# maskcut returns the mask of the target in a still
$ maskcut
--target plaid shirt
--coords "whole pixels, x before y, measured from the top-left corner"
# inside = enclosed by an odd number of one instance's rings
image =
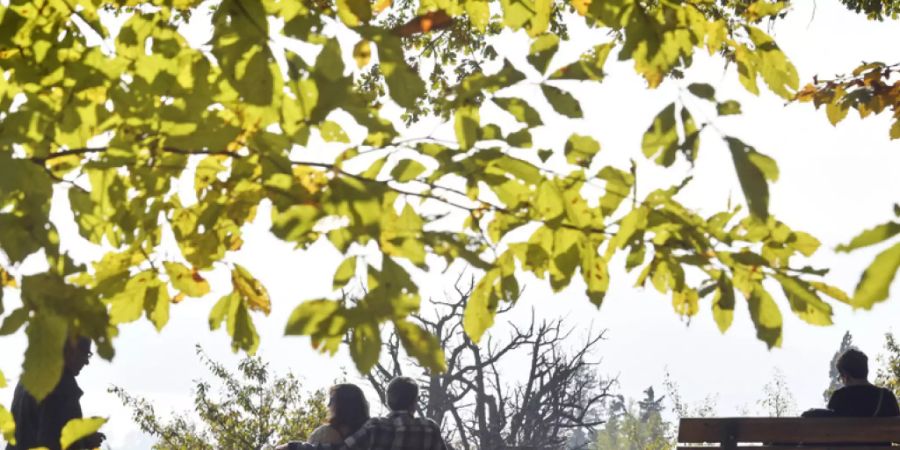
[[[396,411],[391,413],[387,417],[370,419],[362,428],[345,440],[343,444],[323,445],[316,445],[291,443],[290,450],[415,450],[449,450],[441,435],[439,426],[431,419],[417,418],[405,411]]]

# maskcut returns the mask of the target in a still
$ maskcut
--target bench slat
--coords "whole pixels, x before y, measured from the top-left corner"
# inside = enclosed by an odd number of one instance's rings
[[[736,442],[757,442],[814,443],[818,444],[835,443],[861,443],[900,442],[900,418],[685,418],[680,421],[678,436],[678,443],[713,443],[722,442],[732,435]]]

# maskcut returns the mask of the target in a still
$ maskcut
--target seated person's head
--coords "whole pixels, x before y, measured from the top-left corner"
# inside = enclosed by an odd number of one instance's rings
[[[386,395],[389,408],[393,411],[414,411],[418,397],[418,387],[416,382],[412,378],[406,377],[396,377],[389,382]]]
[[[868,376],[868,357],[862,352],[855,349],[849,349],[840,356],[837,362],[836,367],[845,385],[848,381],[859,380],[866,380]]]
[[[81,336],[72,336],[67,339],[63,349],[63,353],[65,369],[73,375],[78,375],[85,365],[89,364],[90,358],[93,354],[91,350],[91,339]]]
[[[328,404],[329,410],[328,418],[329,424],[336,428],[345,428],[345,434],[351,434],[360,428],[369,418],[369,406],[364,394],[360,388],[353,384],[337,384],[330,389],[329,402]]]

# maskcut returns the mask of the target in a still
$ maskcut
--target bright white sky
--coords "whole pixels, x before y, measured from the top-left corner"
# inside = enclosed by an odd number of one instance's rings
[[[785,316],[784,347],[770,351],[757,339],[744,304],[739,298],[732,330],[721,336],[711,318],[708,299],[701,304],[701,313],[688,324],[673,314],[669,300],[651,289],[633,289],[634,276],[616,268],[608,298],[599,312],[588,302],[579,283],[556,295],[540,281],[523,279],[529,289],[511,317],[526,316],[533,305],[539,317],[563,316],[580,328],[608,329],[608,340],[600,346],[601,373],[619,377],[621,394],[637,398],[648,385],[660,387],[667,369],[681,388],[684,399],[695,403],[710,395],[717,396],[720,415],[734,414],[742,410],[759,411],[756,403],[776,367],[783,371],[801,409],[821,405],[829,363],[845,331],[850,330],[857,345],[874,357],[900,311],[896,282],[892,299],[870,311],[854,311],[836,304],[834,327],[811,327],[792,317],[779,295]],[[830,125],[822,112],[807,105],[788,105],[768,92],[758,98],[746,94],[731,69],[723,73],[718,62],[700,56],[689,74],[690,81],[708,82],[717,88],[719,98],[737,98],[743,105],[744,115],[717,122],[718,127],[777,159],[782,178],[772,189],[771,211],[789,225],[822,238],[825,249],[811,262],[832,267],[828,281],[850,291],[876,250],[836,256],[828,250],[861,230],[890,218],[892,204],[900,201],[900,142],[888,140],[888,114],[860,121],[854,112],[836,129]],[[162,412],[190,410],[192,379],[208,377],[194,354],[194,344],[201,344],[213,358],[231,364],[237,361],[224,332],[209,333],[206,318],[221,290],[201,300],[189,299],[172,308],[172,320],[160,334],[145,321],[122,327],[113,363],[96,359],[80,376],[85,414],[111,417],[105,429],[112,450],[148,449],[151,441],[139,435],[126,410],[106,390],[112,383],[153,401]],[[325,241],[302,253],[268,235],[268,215],[264,210],[245,234],[245,247],[232,260],[248,267],[268,287],[274,302],[270,317],[254,316],[262,341],[259,352],[276,371],[300,373],[309,389],[326,387],[346,369],[351,375],[356,371],[345,352],[332,359],[310,350],[308,339],[282,337],[287,315],[301,300],[331,295],[331,276],[341,256]],[[647,91],[628,63],[608,64],[610,76],[604,84],[574,90],[585,107],[585,121],[551,123],[547,133],[536,138],[557,140],[573,132],[593,135],[602,143],[601,162],[625,168],[630,157],[640,161],[639,182],[645,189],[683,174],[659,171],[640,155],[640,138],[655,113],[677,96],[676,83],[668,82],[659,90]],[[800,72],[801,81],[848,71],[863,61],[900,61],[900,28],[896,22],[876,23],[846,12],[836,1],[796,2],[795,11],[772,31]],[[710,134],[706,134],[691,186],[686,189],[682,201],[705,212],[723,208],[729,198],[743,202],[727,149]],[[10,380],[17,379],[26,338],[23,333],[4,339],[0,349],[1,368]],[[92,257],[100,254],[79,242],[70,214],[56,201],[53,212],[64,240]],[[452,288],[453,274],[417,275],[424,297],[440,298]],[[527,44],[516,39],[497,45],[521,61]],[[0,402],[9,405],[13,389],[0,389]],[[211,278],[212,286],[229,286],[226,275]],[[10,310],[15,301],[10,290],[4,300]]]

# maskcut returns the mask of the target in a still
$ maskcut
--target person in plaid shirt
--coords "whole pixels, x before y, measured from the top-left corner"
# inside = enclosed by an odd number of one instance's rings
[[[344,444],[317,445],[294,442],[281,446],[276,450],[449,450],[441,435],[440,428],[433,420],[413,416],[418,397],[418,387],[415,381],[408,377],[395,377],[388,385],[386,394],[388,406],[392,411],[385,417],[370,419],[360,430],[345,439]]]

